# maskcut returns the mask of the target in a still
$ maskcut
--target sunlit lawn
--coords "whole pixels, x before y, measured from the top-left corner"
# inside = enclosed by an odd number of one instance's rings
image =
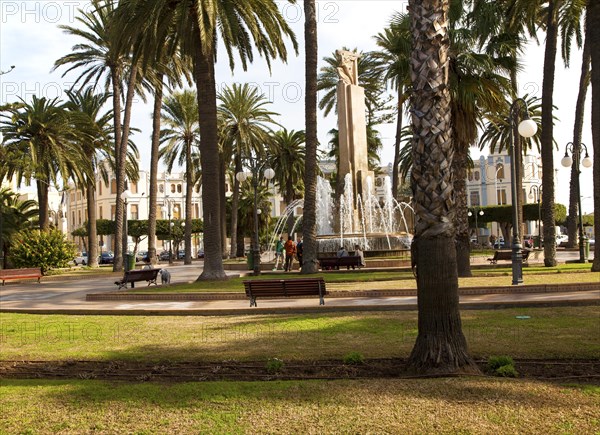
[[[172,360],[204,361],[241,360],[264,360],[274,357],[286,359],[340,359],[349,352],[361,352],[366,358],[407,357],[414,343],[417,331],[417,313],[412,311],[376,312],[211,317],[195,316],[81,316],[0,313],[0,360],[7,360],[107,360],[118,359],[151,361]],[[463,327],[474,357],[485,358],[491,355],[505,354],[520,358],[600,358],[600,307],[556,307],[552,308],[521,308],[485,311],[468,310],[462,313]],[[523,315],[531,316],[527,319],[516,318]]]

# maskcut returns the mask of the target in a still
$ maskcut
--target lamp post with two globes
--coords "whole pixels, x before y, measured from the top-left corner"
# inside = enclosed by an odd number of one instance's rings
[[[258,179],[261,173],[265,180],[270,181],[275,175],[274,170],[268,166],[266,161],[262,162],[262,163],[251,157],[247,159],[251,173],[254,198],[254,226],[253,249],[253,254],[252,258],[253,266],[253,274],[256,276],[260,275],[260,251],[258,225],[258,216],[261,212],[258,208],[258,201],[257,192],[259,180]],[[248,178],[248,174],[242,171],[241,171],[236,174],[236,178],[239,182],[243,182]]]
[[[475,222],[476,240],[476,244],[479,244],[479,240],[478,221],[478,215],[481,216],[485,215],[484,214],[483,210],[479,209],[479,211],[475,211],[475,209],[474,208],[475,214]],[[473,212],[469,211],[468,212],[468,217],[469,217],[473,216]]]
[[[565,154],[561,161],[562,166],[567,167],[575,166],[574,168],[577,174],[575,188],[578,201],[579,238],[579,255],[580,253],[579,263],[586,263],[583,227],[580,185],[580,173],[581,175],[580,163],[586,168],[591,167],[593,163],[589,156],[587,148],[585,144],[581,143],[579,147],[576,147],[572,142],[568,142],[565,148]],[[585,157],[581,161],[581,146],[585,151]],[[573,157],[572,159],[569,153],[569,149]]]
[[[514,128],[520,115],[524,118],[518,125],[518,131],[519,135],[525,138],[532,137],[537,131],[537,124],[529,118],[527,103],[523,98],[518,98],[511,104],[509,113],[510,125],[511,157],[511,180],[512,212],[513,240],[512,238],[512,285],[517,285],[523,283],[522,270],[522,247],[520,237],[520,229],[518,204],[516,156],[516,139],[514,136]]]
[[[172,201],[167,194],[163,199],[164,206],[163,204],[162,210],[168,217],[169,240],[169,265],[173,265],[172,242],[172,234],[173,222],[171,222],[171,211]]]

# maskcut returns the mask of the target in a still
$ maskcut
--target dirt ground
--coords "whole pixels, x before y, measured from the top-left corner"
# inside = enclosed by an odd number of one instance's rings
[[[198,362],[168,362],[108,361],[0,361],[0,379],[88,379],[115,380],[131,382],[155,381],[160,382],[207,381],[247,381],[319,379],[399,378],[415,377],[407,371],[406,359],[371,359],[359,364],[345,364],[340,361],[296,361],[283,362],[283,366],[277,371],[268,371],[266,361],[243,362],[237,361],[227,361],[206,363]],[[515,360],[515,367],[521,378],[567,383],[583,383],[600,385],[600,360]],[[483,375],[490,375],[485,361],[477,361]]]

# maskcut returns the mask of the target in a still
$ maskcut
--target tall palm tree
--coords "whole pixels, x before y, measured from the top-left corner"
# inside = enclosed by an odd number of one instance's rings
[[[288,53],[283,36],[288,36],[296,48],[296,43],[293,33],[278,10],[274,0],[247,0],[243,2],[231,2],[227,0],[127,0],[122,3],[121,23],[125,33],[136,34],[150,32],[155,36],[151,40],[166,40],[169,35],[174,35],[178,45],[173,44],[167,52],[181,51],[183,57],[190,56],[193,64],[194,78],[197,87],[200,127],[202,136],[200,156],[203,174],[203,201],[205,258],[203,272],[198,279],[226,279],[222,258],[222,246],[220,233],[221,221],[221,198],[219,186],[223,176],[220,169],[217,129],[216,90],[215,66],[217,43],[220,37],[228,55],[230,67],[234,67],[234,52],[238,54],[243,68],[253,61],[255,50],[266,59],[269,66],[271,60],[277,58],[286,59]],[[144,49],[149,57],[153,49],[149,44]]]
[[[83,42],[74,46],[72,52],[55,61],[53,70],[66,65],[67,68],[63,75],[75,70],[83,70],[74,82],[84,88],[89,82],[96,86],[103,80],[106,91],[111,88],[113,106],[114,138],[117,185],[115,219],[115,240],[122,240],[124,206],[120,195],[125,189],[127,147],[129,142],[131,111],[136,86],[138,82],[138,67],[130,63],[130,54],[127,49],[121,26],[114,18],[118,0],[91,0],[91,7],[78,10],[79,15],[75,18],[82,28],[64,25],[60,26],[67,34],[81,38]],[[123,248],[118,242],[115,246],[115,259],[113,269],[119,272],[123,267]],[[125,93],[124,109],[122,113],[121,99]]]
[[[19,108],[13,107],[8,110],[0,124],[0,132],[3,136],[3,146],[14,156],[18,157],[13,166],[6,167],[6,177],[15,178],[19,184],[24,181],[28,184],[33,179],[36,183],[39,209],[39,222],[41,230],[47,230],[49,226],[48,203],[48,194],[50,186],[57,186],[60,178],[64,185],[71,178],[81,181],[85,177],[92,177],[92,168],[78,144],[78,138],[82,137],[85,132],[79,132],[74,128],[70,114],[58,99],[39,98],[34,95],[31,103],[23,103]]]
[[[271,125],[276,124],[273,118],[277,113],[268,110],[269,101],[256,88],[246,84],[233,84],[233,86],[225,88],[217,97],[220,103],[217,109],[220,122],[220,128],[221,140],[224,146],[224,161],[233,163],[234,174],[242,171],[242,162],[244,158],[253,154],[262,156],[266,144],[270,144]],[[237,243],[236,239],[237,229],[239,193],[239,180],[234,176],[231,215],[231,248],[230,253],[231,257],[236,257]]]
[[[600,26],[597,25],[600,21],[600,4],[596,1],[592,0],[588,0],[587,6],[586,23],[586,36],[589,40],[591,55],[591,67],[592,105],[592,113],[591,118],[593,147],[594,153],[593,172],[594,196],[594,227],[596,240],[599,240],[600,230]],[[594,250],[594,260],[591,271],[600,272],[600,244],[596,242]]]
[[[270,153],[270,166],[274,169],[275,173],[274,181],[279,186],[279,190],[286,204],[291,204],[294,200],[302,198],[304,193],[304,181],[306,156],[305,141],[305,132],[284,129],[274,133]],[[288,234],[291,234],[294,224],[293,220],[294,218],[291,214],[288,219]]]
[[[448,70],[450,66],[448,26],[448,0],[410,0],[411,28],[414,42],[410,60],[413,91],[411,98],[413,132],[413,157],[412,186],[415,200],[416,222],[415,235],[412,246],[412,262],[416,270],[418,291],[418,335],[409,359],[409,365],[418,371],[428,373],[452,373],[476,370],[475,365],[468,353],[466,340],[462,332],[458,301],[458,282],[456,261],[452,172],[451,166],[454,150],[451,122],[452,111],[450,93],[448,87]]]
[[[194,170],[192,160],[193,147],[198,147],[200,140],[200,132],[198,118],[197,96],[195,92],[187,90],[180,93],[178,92],[166,98],[163,106],[161,119],[166,128],[161,130],[161,141],[164,145],[159,153],[159,157],[164,158],[170,173],[176,160],[180,166],[185,166],[186,191],[185,196],[185,234],[184,238],[185,252],[184,264],[191,264],[192,204],[192,197],[194,184]]]
[[[305,52],[305,123],[306,131],[305,135],[306,151],[304,177],[305,197],[302,224],[303,238],[303,261],[302,274],[313,274],[318,272],[317,252],[316,205],[317,176],[318,172],[317,149],[318,145],[317,132],[317,75],[318,53],[317,24],[315,0],[304,0],[304,11],[305,19],[304,30]]]
[[[409,59],[412,40],[410,32],[410,15],[396,12],[392,18],[388,27],[382,32],[375,36],[376,43],[380,50],[373,55],[382,60],[387,66],[384,77],[397,92],[397,113],[396,132],[394,146],[394,158],[392,170],[392,196],[397,199],[400,182],[400,168],[402,141],[403,119],[403,107],[409,96],[410,81],[409,68]]]
[[[111,126],[113,115],[111,110],[102,113],[102,108],[110,98],[110,94],[106,93],[95,94],[93,88],[89,87],[82,91],[66,91],[69,99],[65,106],[73,113],[73,121],[76,128],[80,131],[86,133],[78,143],[85,154],[86,158],[90,163],[94,172],[99,172],[104,181],[108,183],[107,165],[100,164],[100,160],[110,161],[113,140]],[[96,187],[95,178],[86,178],[81,181],[81,187],[86,190],[87,209],[88,259],[90,267],[98,267],[98,251],[96,217]]]

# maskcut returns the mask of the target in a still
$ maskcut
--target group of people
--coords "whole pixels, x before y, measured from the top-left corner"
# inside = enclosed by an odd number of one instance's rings
[[[299,262],[299,267],[302,268],[303,260],[303,243],[301,238],[298,238],[297,244],[294,242],[292,237],[290,235],[285,243],[282,235],[276,245],[275,253],[276,255],[275,264],[273,271],[277,270],[281,260],[283,270],[287,272],[292,270],[294,257]],[[284,258],[284,252],[285,254],[285,261]]]

